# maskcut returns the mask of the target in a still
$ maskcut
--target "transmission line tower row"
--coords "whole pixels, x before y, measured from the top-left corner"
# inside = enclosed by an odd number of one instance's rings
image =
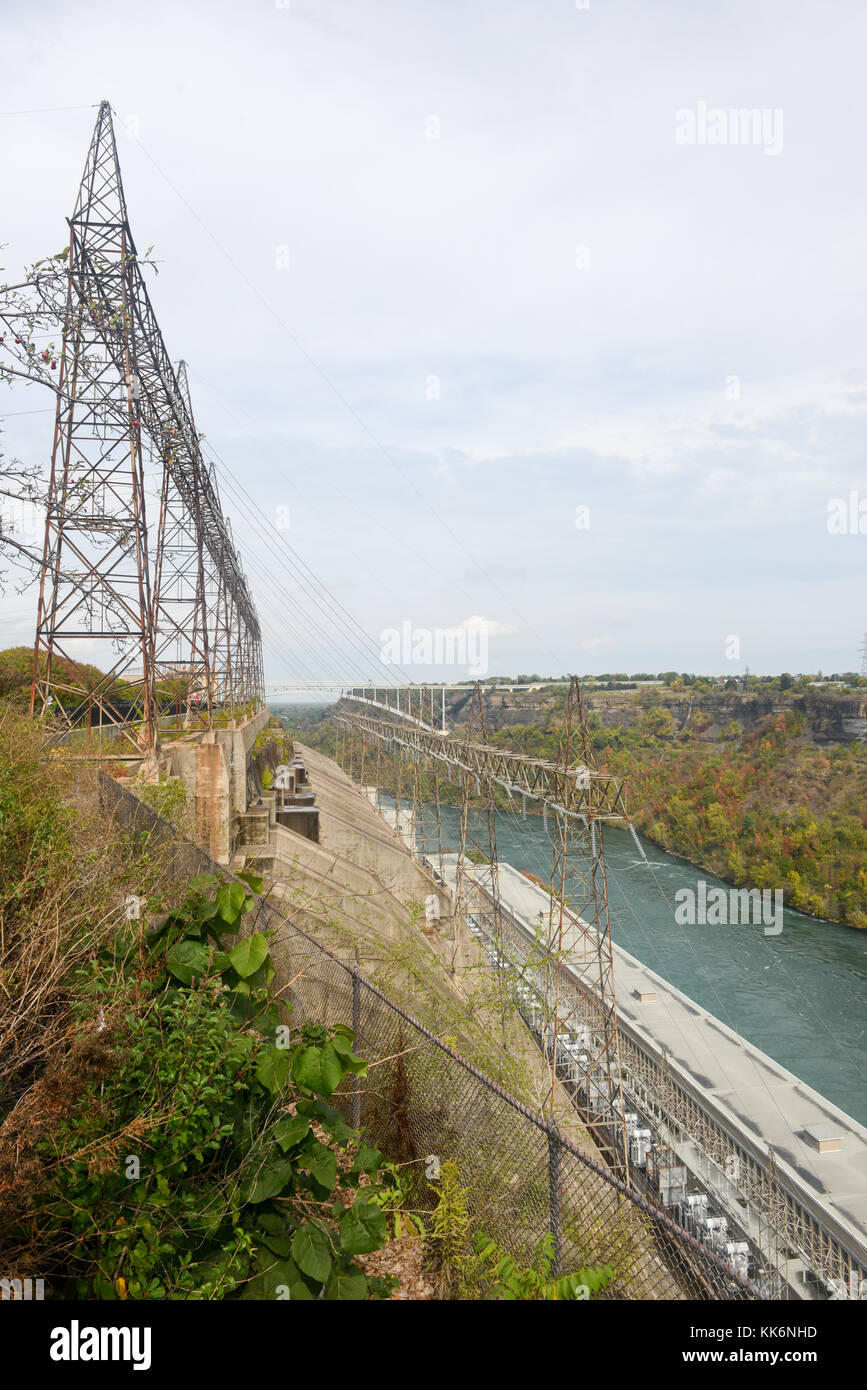
[[[439,839],[440,879],[443,875],[439,777],[444,774],[460,806],[454,902],[456,916],[471,922],[493,948],[502,992],[506,989],[507,939],[513,935],[501,897],[497,842],[497,811],[517,797],[524,809],[529,801],[539,806],[553,843],[548,919],[539,923],[538,958],[532,963],[545,1021],[546,1044],[551,1063],[549,1103],[553,1111],[558,1068],[565,1043],[580,1040],[580,1050],[573,1050],[570,1069],[578,1091],[587,1098],[587,1128],[613,1134],[616,1154],[628,1174],[628,1154],[603,837],[604,823],[627,824],[622,785],[616,779],[597,769],[579,681],[573,677],[566,697],[561,744],[556,762],[511,752],[489,744],[483,693],[478,683],[472,692],[462,735],[435,728],[433,692],[406,690],[402,706],[375,716],[366,711],[372,700],[351,694],[344,697],[338,715],[338,760],[356,780],[363,780],[365,741],[376,747],[376,775],[379,782],[380,752],[391,756],[394,771],[396,828],[409,825],[408,848],[419,854],[417,827],[422,820],[435,823]],[[402,765],[410,765],[413,806],[411,817],[402,812]],[[419,769],[425,772],[425,786],[420,790]],[[356,752],[356,737],[361,748],[361,769]],[[429,804],[418,805],[422,793]]]
[[[109,102],[101,102],[63,253],[36,265],[25,283],[0,290],[1,345],[12,359],[0,362],[0,378],[45,381],[56,391],[56,412],[39,579],[39,598],[32,678],[31,711],[58,715],[62,729],[110,729],[110,757],[152,759],[158,750],[161,712],[170,709],[186,723],[212,728],[215,717],[233,719],[262,705],[263,681],[260,626],[250,590],[221,505],[213,467],[204,458],[192,410],[185,364],[171,362],[149,296],[130,227]],[[154,481],[160,497],[156,528],[149,524],[145,486]]]

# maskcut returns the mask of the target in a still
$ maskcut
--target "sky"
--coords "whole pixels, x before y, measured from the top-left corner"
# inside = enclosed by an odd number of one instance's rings
[[[858,670],[866,623],[867,481],[864,464],[867,420],[867,185],[861,174],[867,109],[867,6],[851,3],[564,0],[376,0],[219,0],[138,6],[0,3],[5,60],[0,136],[2,280],[63,244],[99,100],[112,101],[131,226],[140,251],[154,245],[149,288],[170,353],[187,361],[198,429],[204,431],[263,623],[267,681],[359,679],[392,632],[413,634],[401,665],[414,679],[467,678],[473,638],[484,632],[486,674],[685,670],[722,674]],[[33,388],[4,389],[3,451],[30,462],[50,455],[51,404]],[[363,654],[347,647],[319,588],[315,605],[291,565],[287,543],[370,637]],[[0,644],[31,641],[36,597],[7,582]],[[465,634],[462,665],[412,660],[443,629]]]

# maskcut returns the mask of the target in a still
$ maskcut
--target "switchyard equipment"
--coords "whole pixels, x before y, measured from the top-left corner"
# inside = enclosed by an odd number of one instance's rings
[[[763,1156],[756,1139],[758,1115],[749,1128],[690,1083],[669,1056],[652,1045],[645,1031],[621,1013],[619,1025],[624,1093],[628,1106],[624,1119],[632,1155],[631,1180],[639,1190],[650,1191],[694,1235],[740,1272],[748,1265],[750,1279],[762,1293],[772,1297],[829,1297],[833,1299],[860,1299],[867,1295],[867,1250],[863,1236],[851,1223],[846,1228],[830,1204],[823,1203],[814,1189],[814,1174],[808,1174],[809,1185],[771,1150]],[[500,864],[504,948],[522,981],[525,994],[516,996],[517,1006],[542,1046],[549,1050],[553,1024],[544,1010],[537,950],[529,913],[515,910],[515,883],[530,898],[540,891],[509,865]],[[701,1010],[662,980],[652,977],[657,992],[665,991],[684,1005],[684,1016],[694,1020]],[[617,970],[629,977],[649,972],[620,948],[615,948]],[[794,1085],[801,1106],[809,1094],[807,1087],[776,1067],[778,1102],[786,1081]],[[851,1143],[860,1138],[862,1154],[867,1158],[867,1133],[852,1120],[845,1128]],[[582,1114],[592,1096],[585,1085],[574,1089]],[[827,1114],[829,1104],[817,1095],[811,1103]],[[770,1058],[758,1054],[763,1069],[775,1067]],[[565,983],[572,981],[569,963],[564,962]],[[756,1050],[741,1040],[742,1047],[751,1055]],[[606,1131],[603,1125],[596,1137],[603,1143]],[[568,1067],[559,1074],[571,1083]]]
[[[677,1161],[673,1153],[660,1144],[652,1126],[648,1125],[636,1111],[628,1111],[624,1116],[631,1163],[631,1180],[637,1190],[650,1194],[696,1239],[729,1265],[738,1276],[746,1281],[758,1280],[761,1293],[780,1296],[784,1291],[781,1281],[769,1282],[759,1249],[752,1249],[747,1240],[730,1240],[729,1220],[710,1207],[707,1192],[687,1194],[688,1169]],[[596,1141],[604,1146],[607,1142],[616,1144],[616,1131],[610,1109],[599,1103],[600,1088],[587,1085],[586,1078],[576,1074],[573,1057],[582,1040],[580,1035],[563,1035],[555,1042],[554,1032],[543,1014],[534,1006],[540,981],[531,975],[536,987],[523,982],[515,991],[517,1007],[547,1055],[556,1058],[556,1072],[577,1101],[583,1118],[601,1114],[604,1122],[595,1129]],[[501,965],[500,954],[475,917],[469,919],[470,929],[495,969]]]

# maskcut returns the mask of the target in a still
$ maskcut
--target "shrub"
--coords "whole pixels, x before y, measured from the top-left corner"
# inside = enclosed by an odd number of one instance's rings
[[[356,1148],[357,1137],[330,1101],[348,1073],[364,1075],[367,1064],[353,1054],[351,1029],[306,1024],[289,1032],[286,1007],[270,996],[274,969],[263,932],[226,942],[237,933],[262,884],[250,874],[243,882],[196,878],[182,905],[151,927],[131,921],[76,979],[80,1032],[93,1034],[93,1006],[101,1005],[108,1055],[99,1077],[89,1077],[73,1110],[37,1146],[51,1181],[44,1209],[57,1251],[65,1253],[64,1292],[79,1297],[360,1299],[387,1293],[392,1281],[368,1277],[354,1257],[378,1249],[387,1239],[378,1150]]]

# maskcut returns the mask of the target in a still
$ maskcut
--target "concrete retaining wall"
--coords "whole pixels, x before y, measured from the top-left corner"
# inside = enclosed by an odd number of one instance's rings
[[[190,803],[195,805],[197,836],[218,863],[229,864],[237,841],[239,815],[246,811],[248,803],[248,773],[251,751],[260,732],[267,727],[272,717],[270,711],[264,710],[235,729],[220,729],[188,735],[162,747],[171,760],[171,772],[182,780]]]

